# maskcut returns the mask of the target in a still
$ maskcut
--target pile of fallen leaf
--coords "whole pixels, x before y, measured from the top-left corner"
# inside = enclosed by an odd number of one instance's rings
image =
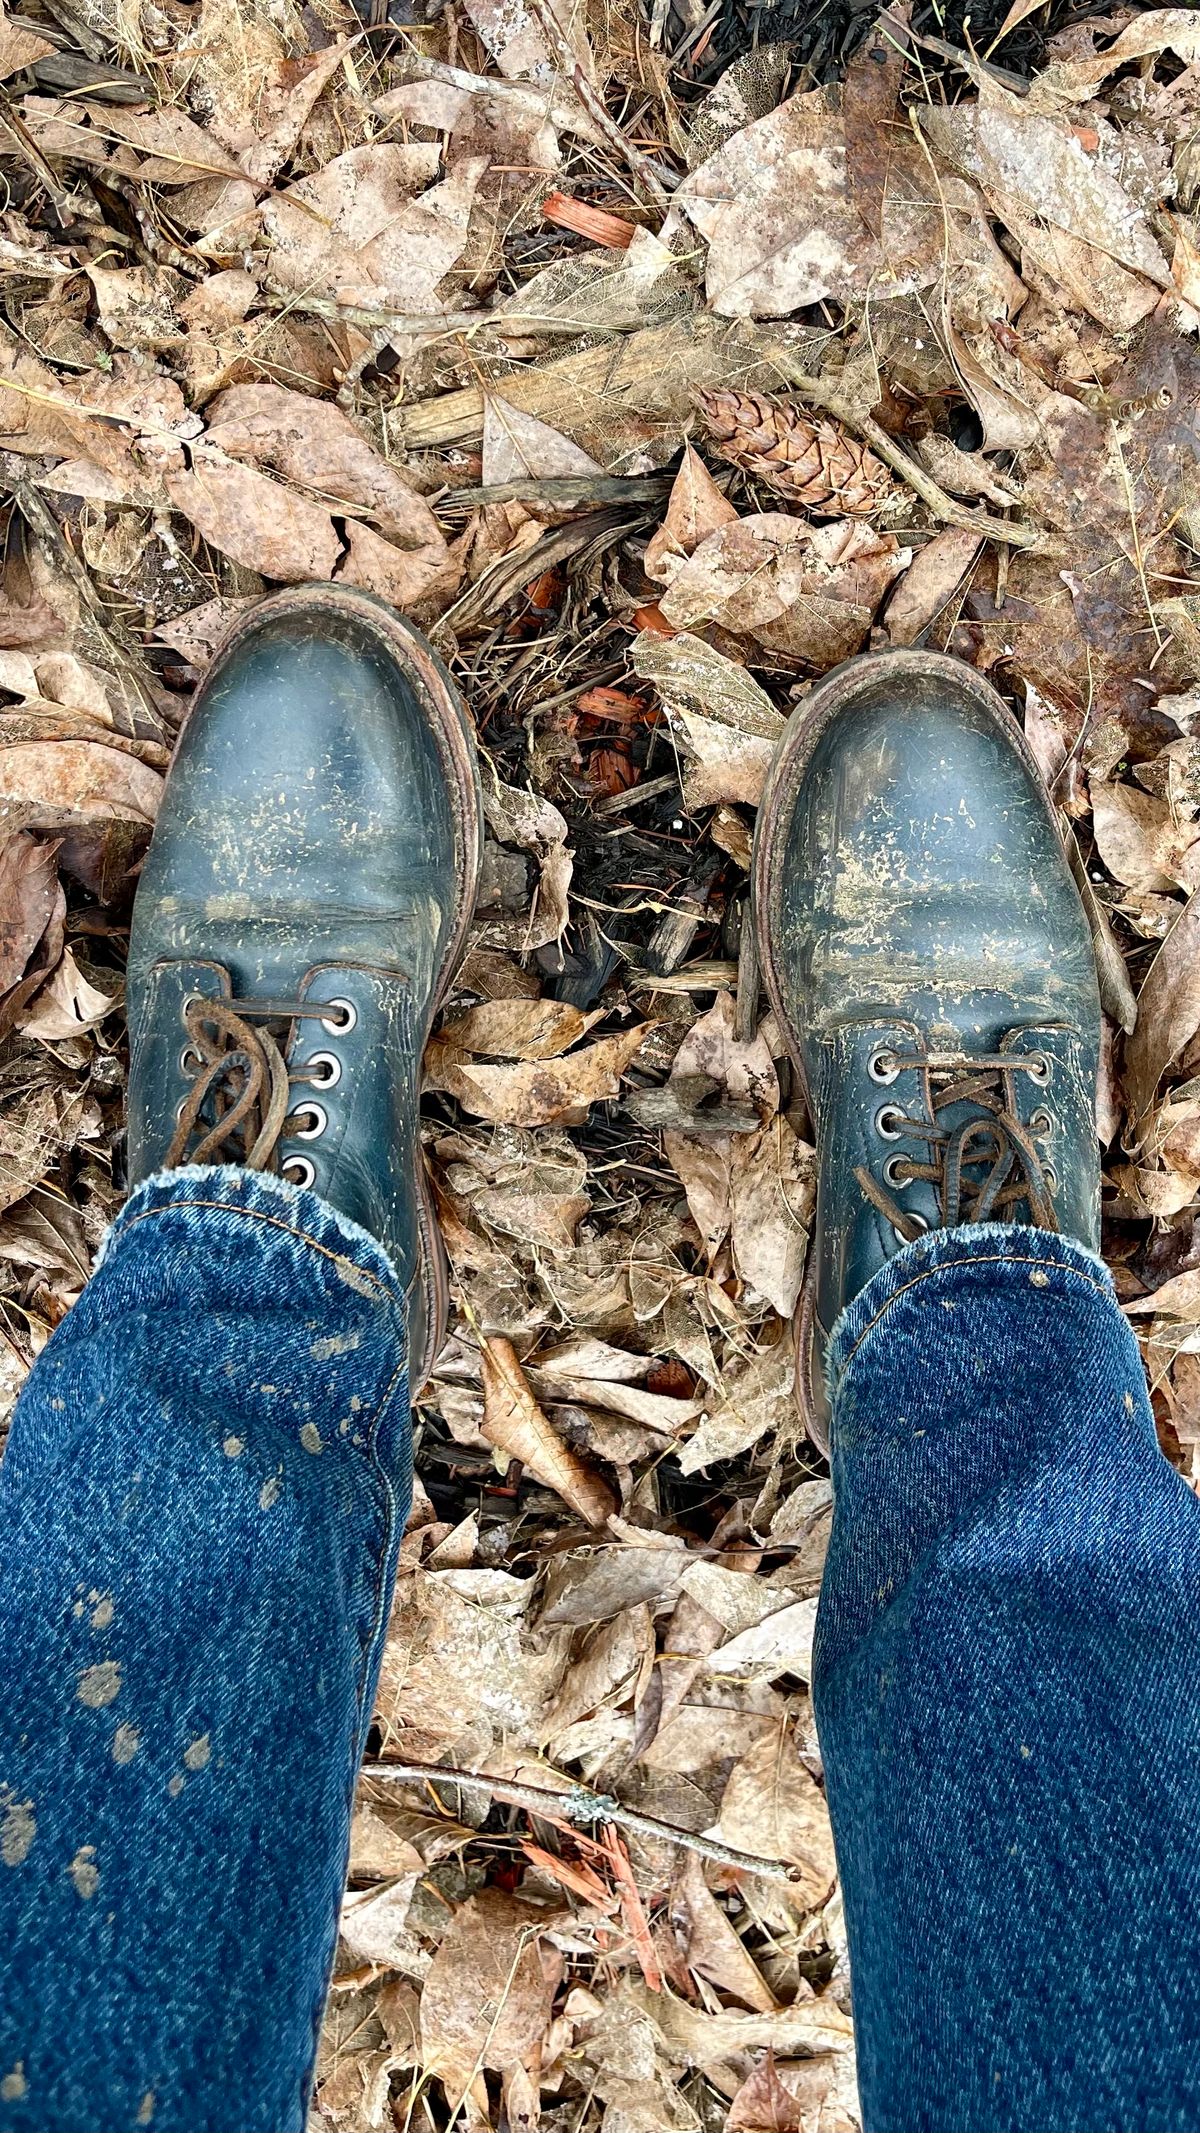
[[[0,1328],[7,1395],[80,1291],[122,1190],[122,966],[133,889],[180,721],[228,622],[273,585],[331,578],[383,594],[432,634],[477,718],[489,834],[470,954],[426,1059],[426,1141],[455,1282],[453,1334],[415,1419],[422,1484],[403,1551],[320,2072],[316,2122],[348,2132],[422,2122],[628,2133],[833,2133],[856,2124],[847,1962],[807,1679],[831,1494],[792,1404],[793,1326],[813,1206],[812,1129],[761,995],[746,900],[753,817],[778,734],[831,665],[873,644],[945,647],[990,675],[1015,707],[1059,809],[1094,930],[1104,1001],[1105,1246],[1143,1347],[1165,1450],[1200,1480],[1200,21],[1193,9],[1117,10],[1052,38],[1036,78],[936,43],[893,5],[832,87],[762,45],[701,89],[702,29],[664,48],[667,11],[556,0],[453,0],[427,25],[369,30],[338,0],[39,0],[0,22],[5,184],[0,220],[0,451],[10,493],[0,597]]]

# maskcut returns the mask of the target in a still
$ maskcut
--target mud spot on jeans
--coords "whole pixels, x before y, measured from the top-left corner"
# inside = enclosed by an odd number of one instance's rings
[[[350,1410],[352,1414],[356,1414],[360,1412],[364,1405],[363,1399],[356,1394],[351,1396],[349,1403]]]
[[[307,1452],[314,1455],[319,1455],[324,1449],[323,1443],[318,1426],[310,1422],[302,1426],[299,1433],[300,1443]]]
[[[24,1862],[36,1837],[37,1829],[32,1800],[17,1800],[8,1787],[0,1787],[0,1860],[5,1866],[16,1867]]]
[[[323,1362],[355,1351],[361,1346],[362,1336],[360,1331],[353,1331],[316,1340],[310,1346],[310,1356],[314,1361]]]
[[[377,1285],[373,1279],[357,1267],[353,1261],[339,1254],[333,1262],[338,1277],[356,1293],[373,1299],[377,1293]]]
[[[1026,1744],[1020,1743],[1020,1754],[1023,1759],[1030,1759],[1032,1755],[1032,1749]]]
[[[1050,1277],[1046,1270],[1039,1267],[1032,1270],[1029,1276],[1029,1281],[1031,1285],[1041,1288],[1049,1287]]]
[[[78,1700],[90,1708],[102,1708],[114,1701],[121,1687],[121,1672],[119,1662],[105,1661],[85,1669],[80,1676],[77,1691]]]
[[[100,1882],[100,1874],[95,1862],[95,1848],[89,1845],[80,1847],[71,1862],[68,1870],[77,1894],[83,1899],[89,1899],[95,1894]]]
[[[95,1601],[91,1618],[91,1626],[94,1630],[101,1631],[109,1628],[114,1618],[114,1606],[111,1596],[97,1594],[92,1596]]]
[[[141,2101],[135,2122],[140,2127],[149,2126],[153,2118],[156,2102],[155,2092],[149,2089],[144,2095]]]
[[[188,1771],[199,1772],[207,1766],[211,1755],[211,1741],[209,1733],[205,1733],[190,1743],[184,1754],[183,1761]]]
[[[244,1440],[235,1434],[230,1434],[223,1439],[222,1449],[226,1456],[232,1459],[239,1457],[245,1448]]]
[[[175,1773],[168,1782],[167,1788],[169,1796],[173,1799],[178,1798],[183,1791],[186,1781],[182,1774]]]
[[[277,1502],[282,1490],[282,1484],[280,1476],[276,1474],[267,1478],[260,1491],[258,1500],[260,1509],[268,1510]]]
[[[140,1736],[137,1729],[129,1724],[123,1723],[117,1729],[113,1739],[112,1752],[114,1760],[117,1764],[123,1766],[131,1762],[138,1750],[140,1743]]]
[[[24,2075],[23,2061],[18,2060],[10,2071],[0,2079],[0,2100],[7,2102],[15,2102],[23,2099],[27,2093],[27,2083]]]
[[[1127,1415],[1132,1417],[1136,1411],[1136,1404],[1133,1394],[1127,1391],[1124,1397],[1124,1401],[1125,1411]]]

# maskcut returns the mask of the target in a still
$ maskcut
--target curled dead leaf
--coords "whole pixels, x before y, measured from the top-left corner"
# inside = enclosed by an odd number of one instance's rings
[[[482,1357],[485,1406],[481,1429],[487,1441],[510,1458],[519,1460],[543,1485],[554,1490],[580,1516],[593,1526],[602,1526],[618,1506],[611,1490],[559,1437],[534,1398],[511,1343],[499,1338],[482,1342]]]

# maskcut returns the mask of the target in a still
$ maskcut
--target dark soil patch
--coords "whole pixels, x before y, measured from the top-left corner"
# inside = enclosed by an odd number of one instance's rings
[[[795,65],[810,65],[819,80],[835,79],[878,17],[880,0],[724,0],[699,74],[711,80],[736,57],[756,44],[785,43],[792,46]],[[918,35],[986,56],[1009,10],[1011,0],[915,0],[911,26]],[[1048,0],[1005,38],[995,54],[995,64],[1026,80],[1040,65],[1047,39],[1069,23],[1109,14],[1092,0]],[[931,56],[935,73],[939,56],[935,50]]]

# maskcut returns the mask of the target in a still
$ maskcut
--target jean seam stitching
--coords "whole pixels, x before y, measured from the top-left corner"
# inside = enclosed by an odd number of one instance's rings
[[[922,1283],[951,1268],[979,1265],[1001,1265],[1050,1267],[1082,1279],[1100,1295],[1107,1298],[1111,1294],[1103,1284],[1073,1264],[1032,1254],[1028,1255],[992,1254],[949,1259],[934,1267],[927,1268],[902,1284],[881,1306],[855,1341],[840,1367],[844,1372],[860,1348],[894,1303]]]
[[[215,1202],[197,1199],[174,1199],[160,1206],[147,1209],[126,1218],[122,1226],[126,1230],[145,1220],[171,1213],[181,1207],[220,1212],[265,1223],[306,1244],[333,1263],[346,1260],[379,1291],[380,1296],[394,1302],[392,1291],[371,1271],[358,1265],[349,1251],[336,1252],[306,1232],[272,1215],[228,1201]]]

